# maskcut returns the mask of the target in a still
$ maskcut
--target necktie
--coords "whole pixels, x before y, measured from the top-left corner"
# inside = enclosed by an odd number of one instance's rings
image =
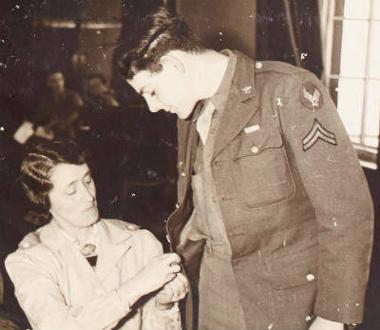
[[[215,110],[215,107],[212,102],[208,100],[205,104],[199,117],[196,123],[196,129],[200,137],[203,144],[204,146],[206,143],[208,135],[211,125],[212,117]]]

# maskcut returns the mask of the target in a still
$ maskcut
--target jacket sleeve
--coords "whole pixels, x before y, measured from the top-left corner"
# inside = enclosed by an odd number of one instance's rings
[[[361,323],[364,300],[368,278],[373,232],[373,207],[365,176],[359,164],[358,159],[328,92],[317,78],[309,72],[301,71],[283,84],[277,99],[277,106],[284,136],[297,168],[309,198],[314,208],[318,224],[319,262],[318,288],[315,307],[315,314],[324,318],[344,323]]]
[[[19,250],[7,257],[5,264],[10,277],[15,287],[15,294],[20,304],[33,328],[37,330],[61,330],[104,329],[114,325],[123,317],[129,313],[129,307],[123,305],[115,290],[102,296],[98,296],[86,305],[79,307],[72,307],[67,304],[57,284],[57,269],[54,269],[55,265],[54,258],[42,252],[39,257],[35,257],[21,250]]]
[[[178,304],[174,304],[173,307],[167,310],[162,310],[157,307],[155,300],[155,294],[150,299],[146,301],[142,308],[142,330],[149,330],[153,329],[162,330],[178,330],[182,329],[179,311]],[[152,258],[163,253],[162,246],[160,242],[148,231],[142,229],[142,247],[144,250],[144,265]]]

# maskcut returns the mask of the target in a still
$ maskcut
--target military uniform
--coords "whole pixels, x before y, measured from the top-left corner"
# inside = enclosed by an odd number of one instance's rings
[[[157,308],[154,299],[146,299],[142,303],[135,306],[126,306],[125,298],[119,296],[117,289],[126,281],[137,274],[151,258],[162,253],[162,246],[153,235],[145,230],[130,229],[130,225],[118,220],[101,220],[96,224],[99,237],[99,244],[97,248],[98,261],[93,269],[72,241],[67,238],[53,221],[42,227],[38,231],[28,235],[21,243],[19,249],[8,256],[5,262],[6,268],[15,287],[15,294],[33,329],[44,330],[77,330],[140,329],[181,330],[177,304],[168,310],[161,310]]]
[[[236,283],[236,288],[247,329],[267,329],[298,330],[307,329],[315,316],[350,324],[361,322],[371,254],[373,226],[373,208],[365,177],[352,146],[327,91],[316,77],[307,71],[279,62],[256,62],[237,52],[237,62],[226,104],[215,137],[215,142],[210,160],[211,174],[215,186],[216,198],[231,249],[229,261]],[[191,185],[199,140],[194,120],[178,121],[179,140],[178,165],[179,169],[178,192],[178,207],[168,220],[167,227],[172,247],[184,257],[187,270],[193,280],[198,281],[200,263],[211,243],[209,237],[195,239],[190,217],[193,213],[194,203]],[[226,287],[219,280],[220,290],[235,295],[235,288]],[[229,301],[224,301],[227,313]],[[206,290],[198,294],[208,295]]]

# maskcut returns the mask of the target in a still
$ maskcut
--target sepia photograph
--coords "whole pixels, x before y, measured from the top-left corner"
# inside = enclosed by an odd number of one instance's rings
[[[0,330],[380,330],[380,0],[0,0]]]

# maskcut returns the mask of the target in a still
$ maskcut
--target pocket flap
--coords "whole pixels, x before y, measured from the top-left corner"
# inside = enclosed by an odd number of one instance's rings
[[[278,130],[273,128],[269,129],[263,128],[251,133],[246,133],[243,131],[240,136],[241,142],[236,154],[235,160],[247,156],[257,155],[269,148],[280,148],[283,144],[281,134]]]
[[[304,256],[300,255],[295,258],[289,258],[286,263],[286,257],[281,260],[272,260],[268,262],[268,264],[270,271],[270,281],[273,288],[278,289],[286,289],[308,284],[315,282],[318,278],[318,260],[317,256]]]

